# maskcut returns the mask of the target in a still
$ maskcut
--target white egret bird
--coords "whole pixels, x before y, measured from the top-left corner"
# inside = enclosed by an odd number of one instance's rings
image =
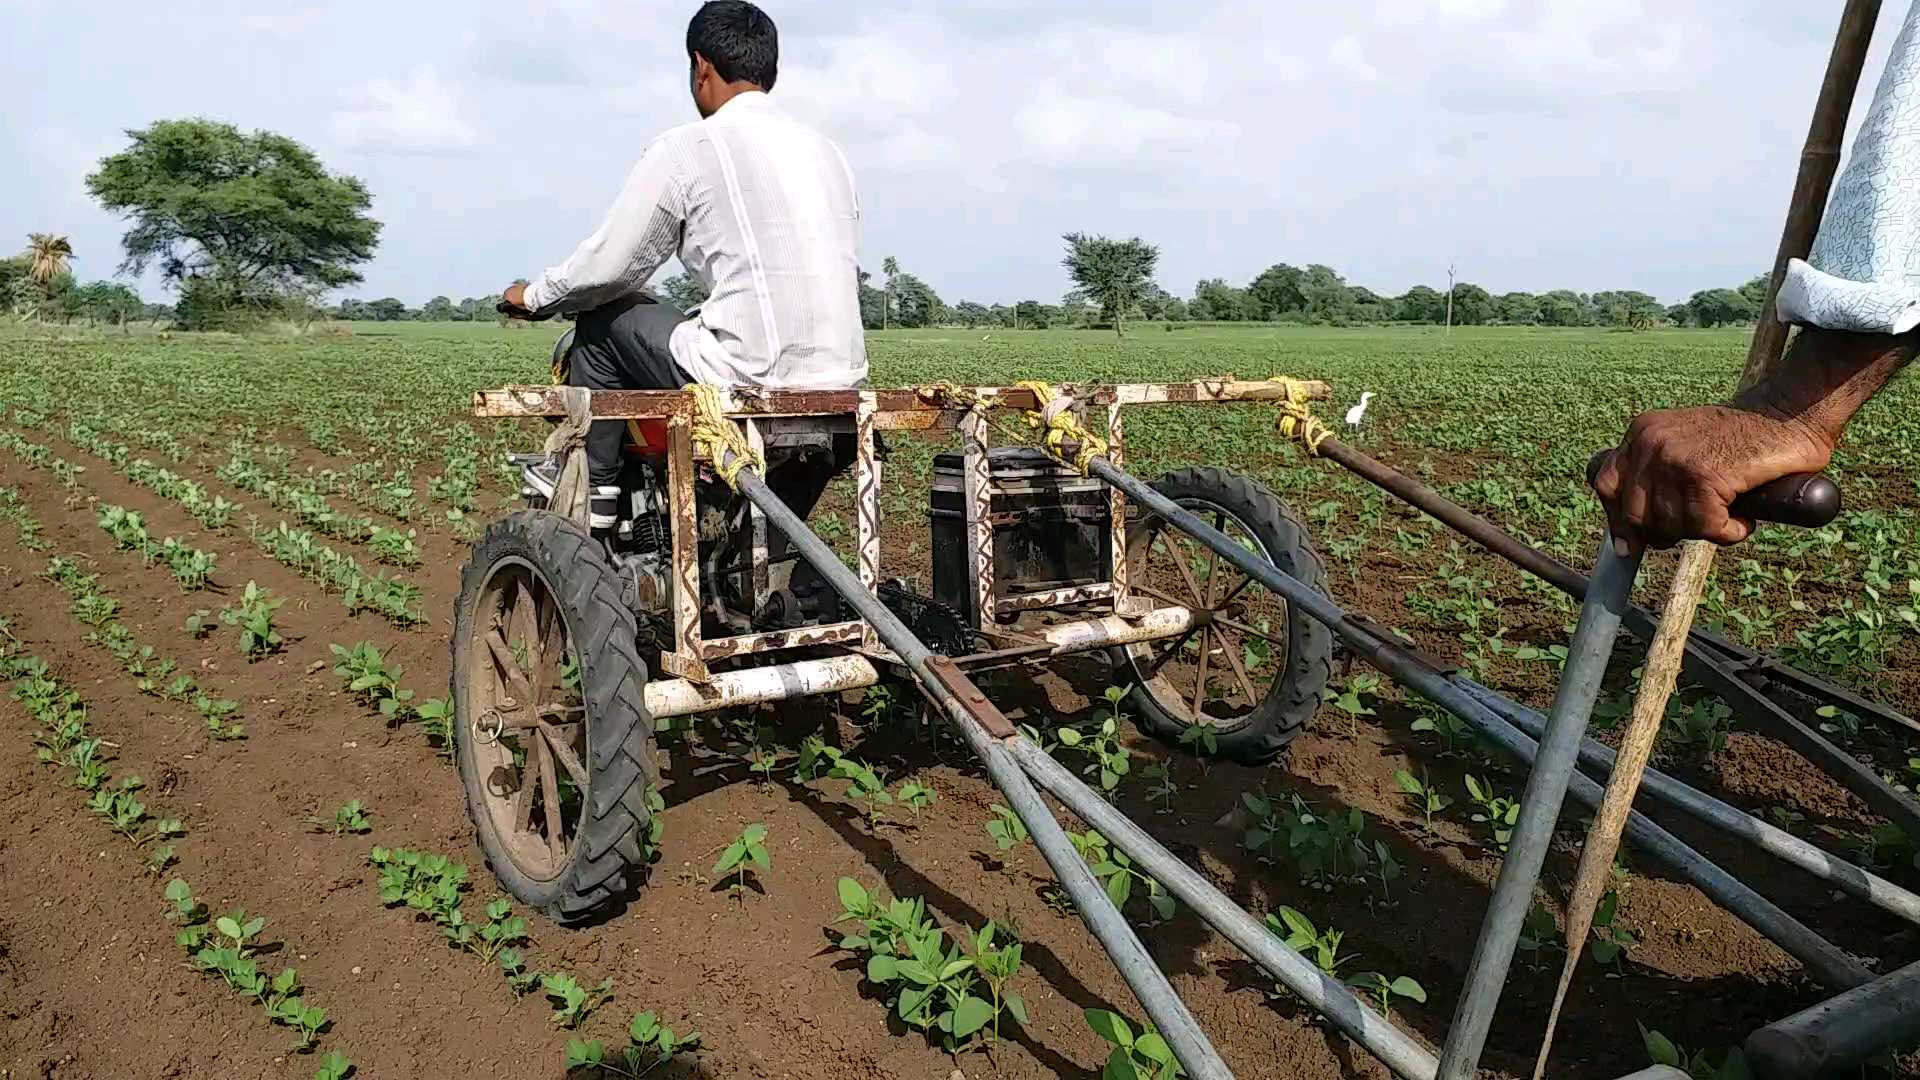
[[[1349,427],[1356,428],[1360,425],[1371,400],[1375,395],[1373,391],[1364,391],[1361,396],[1359,403],[1348,410],[1345,415],[1345,422]]]

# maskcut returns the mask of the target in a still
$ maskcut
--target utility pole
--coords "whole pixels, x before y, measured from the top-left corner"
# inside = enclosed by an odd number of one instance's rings
[[[1453,308],[1455,285],[1455,267],[1451,262],[1448,270],[1449,284],[1447,299],[1447,306],[1445,335],[1450,336]]]

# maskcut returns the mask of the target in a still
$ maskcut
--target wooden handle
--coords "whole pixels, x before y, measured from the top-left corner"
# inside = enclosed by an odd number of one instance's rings
[[[1824,474],[1803,473],[1784,476],[1745,493],[1736,499],[1730,509],[1735,517],[1805,528],[1820,528],[1832,522],[1842,509],[1841,493],[1836,483]],[[1590,485],[1613,450],[1604,450],[1594,454],[1588,461],[1587,476]]]

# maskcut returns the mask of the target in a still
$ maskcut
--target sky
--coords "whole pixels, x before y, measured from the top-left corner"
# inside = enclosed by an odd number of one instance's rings
[[[1141,237],[1160,247],[1159,284],[1184,297],[1202,277],[1243,284],[1272,263],[1324,263],[1382,294],[1446,281],[1447,267],[1492,291],[1639,288],[1670,302],[1764,272],[1772,256],[1840,7],[1839,0],[1214,0],[1100,2],[765,0],[782,33],[777,99],[839,140],[860,182],[864,266],[892,255],[950,302],[1056,301],[1067,288],[1058,237],[1069,231]],[[198,115],[288,135],[313,147],[331,169],[365,179],[384,232],[363,284],[342,293],[366,298],[488,295],[563,258],[598,222],[642,147],[658,131],[695,118],[686,88],[685,23],[695,4],[628,0],[301,0],[0,0],[0,247],[32,230],[70,234],[83,280],[112,274],[125,225],[89,200],[83,178],[134,129],[156,119]],[[1886,3],[1856,122],[1907,5]]]

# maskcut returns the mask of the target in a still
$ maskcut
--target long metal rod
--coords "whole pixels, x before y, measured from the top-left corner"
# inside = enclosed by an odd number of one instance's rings
[[[1189,1076],[1202,1080],[1228,1080],[1233,1075],[1150,954],[1092,874],[1005,745],[990,734],[930,670],[931,653],[896,616],[866,590],[855,573],[778,498],[752,468],[739,472],[738,488],[794,546],[836,592],[873,626],[883,642],[910,667],[930,698],[940,707],[980,758],[1091,931],[1103,947]]]
[[[1389,1067],[1397,1075],[1408,1080],[1432,1080],[1437,1066],[1435,1056],[1360,1001],[1351,990],[1294,950],[1134,822],[1079,781],[1073,773],[1027,739],[1015,739],[1007,743],[1015,759],[1040,786],[1126,854],[1143,870],[1306,1003]]]
[[[1649,768],[1642,777],[1642,791],[1660,802],[1701,821],[1890,914],[1920,925],[1920,896],[1658,770]],[[1536,737],[1544,730],[1545,717],[1471,680],[1459,679],[1460,684],[1490,708],[1529,736]],[[1616,754],[1612,749],[1590,738],[1582,741],[1579,762],[1601,779],[1610,774]]]
[[[1911,835],[1920,835],[1920,804],[1892,788],[1883,778],[1768,698],[1739,674],[1736,665],[1794,685],[1798,690],[1911,729],[1920,727],[1907,717],[1868,702],[1845,690],[1696,629],[1689,638],[1685,659],[1687,675],[1723,698],[1744,718],[1765,728],[1864,800],[1869,808],[1897,823]],[[1428,486],[1331,437],[1320,444],[1318,453],[1373,483],[1477,543],[1576,598],[1585,598],[1589,579],[1562,562],[1527,545]],[[1624,614],[1625,624],[1639,638],[1651,641],[1659,616],[1635,605]]]
[[[1753,1067],[1764,1080],[1799,1080],[1806,1077],[1830,1076],[1860,1065],[1879,1052],[1920,1039],[1920,963],[1914,963],[1755,1031],[1745,1041],[1745,1051]]]
[[[1479,934],[1465,984],[1440,1059],[1439,1080],[1472,1080],[1527,916],[1577,760],[1578,748],[1607,668],[1640,561],[1638,555],[1622,558],[1616,554],[1610,537],[1602,537],[1592,584],[1583,605],[1546,729],[1529,772],[1519,814]]]
[[[1534,760],[1536,744],[1423,659],[1354,620],[1327,597],[1242,548],[1141,481],[1095,457],[1090,471],[1121,488],[1145,509],[1220,551],[1222,557],[1286,600],[1293,607],[1328,625],[1359,658],[1474,726],[1496,744],[1525,762]],[[1871,977],[1864,968],[1752,890],[1643,816],[1629,828],[1629,838],[1804,964],[1815,978],[1830,986],[1849,987]],[[1570,792],[1587,805],[1597,805],[1602,793],[1598,784],[1576,772],[1571,778]]]

